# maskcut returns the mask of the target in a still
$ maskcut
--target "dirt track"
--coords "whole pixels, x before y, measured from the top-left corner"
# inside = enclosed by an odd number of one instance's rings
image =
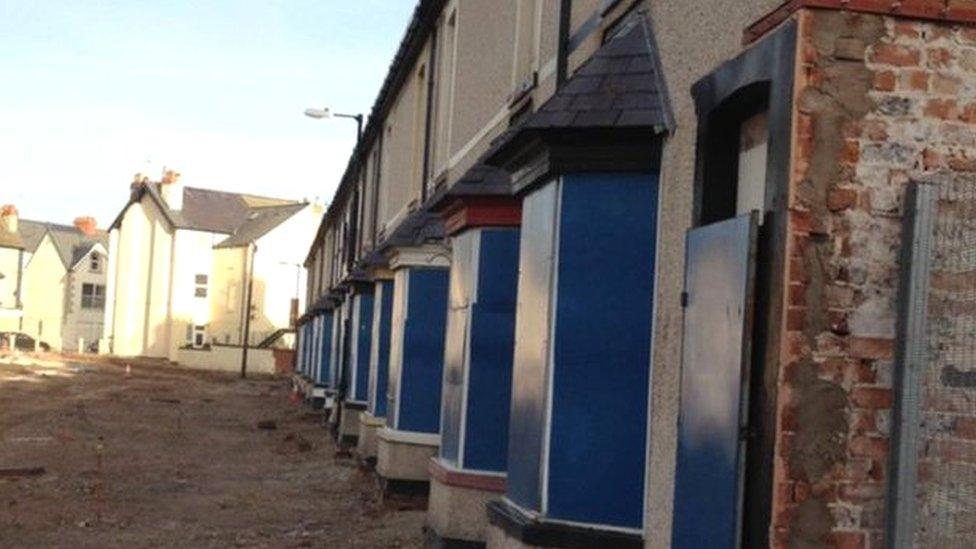
[[[424,512],[379,501],[373,478],[347,460],[336,461],[334,448],[321,425],[321,416],[288,401],[288,383],[279,379],[241,380],[234,377],[155,366],[133,366],[130,378],[122,367],[108,364],[62,364],[49,362],[27,365],[0,364],[0,547],[420,547]],[[3,469],[44,467],[40,476],[4,476]],[[275,420],[276,430],[259,430],[258,421]]]

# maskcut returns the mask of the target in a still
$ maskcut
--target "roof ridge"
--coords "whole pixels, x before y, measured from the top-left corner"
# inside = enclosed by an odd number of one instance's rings
[[[245,192],[240,192],[189,186],[185,186],[183,190],[189,190],[200,191],[215,194],[220,194],[238,197],[245,197],[286,202],[290,204],[296,204],[304,202],[301,200],[254,194]]]
[[[306,201],[297,201],[299,202],[294,202],[283,204],[263,205],[249,206],[249,210],[279,209],[286,208],[303,207],[309,205],[310,203]]]
[[[20,224],[35,224],[41,226],[46,229],[52,230],[50,229],[76,232],[84,235],[84,233],[74,225],[50,221],[44,221],[33,219],[20,219]],[[96,228],[97,233],[108,234],[107,229]],[[85,235],[89,237],[93,235]]]

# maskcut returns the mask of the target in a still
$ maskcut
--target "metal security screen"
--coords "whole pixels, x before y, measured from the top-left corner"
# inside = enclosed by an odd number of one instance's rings
[[[910,190],[906,203],[907,222],[905,231],[899,318],[899,348],[895,378],[896,404],[893,428],[893,455],[888,540],[888,547],[972,547],[976,536],[976,181],[966,178],[931,184],[917,184]]]

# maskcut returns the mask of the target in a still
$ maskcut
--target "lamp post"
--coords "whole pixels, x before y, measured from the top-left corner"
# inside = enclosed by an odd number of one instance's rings
[[[349,114],[335,113],[331,112],[329,108],[306,108],[304,114],[310,118],[317,119],[344,118],[355,120],[357,123],[357,146],[362,138],[364,115],[362,114]]]
[[[251,321],[253,297],[253,283],[254,275],[255,257],[257,250],[257,244],[252,242],[249,248],[250,254],[250,262],[248,278],[246,288],[246,296],[245,315],[244,319],[241,364],[241,369],[240,378],[246,378],[247,369],[248,353],[250,345],[249,336]]]

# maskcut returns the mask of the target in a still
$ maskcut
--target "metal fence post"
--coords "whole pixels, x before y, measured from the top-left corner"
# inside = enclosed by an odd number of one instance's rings
[[[909,186],[905,201],[902,241],[900,286],[897,308],[897,328],[893,386],[894,398],[888,490],[886,508],[886,547],[893,549],[913,546],[915,495],[918,460],[919,419],[921,400],[921,376],[927,362],[927,321],[928,299],[938,188],[935,184],[913,182]]]

